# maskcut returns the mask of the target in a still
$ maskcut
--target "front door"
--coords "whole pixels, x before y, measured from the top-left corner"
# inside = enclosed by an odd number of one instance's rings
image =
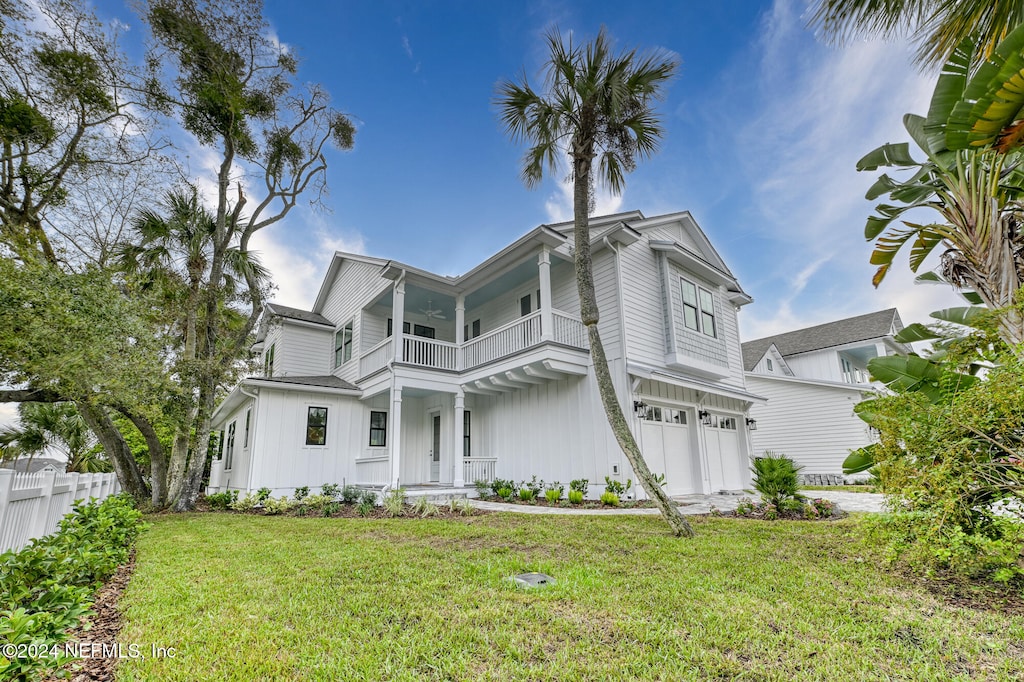
[[[432,434],[430,458],[430,482],[439,482],[440,466],[441,438],[441,417],[439,413],[432,416]]]

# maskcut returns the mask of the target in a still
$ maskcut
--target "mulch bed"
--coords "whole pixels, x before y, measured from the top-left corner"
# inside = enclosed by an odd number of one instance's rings
[[[480,497],[484,501],[525,506],[548,507],[578,509],[629,509],[656,508],[655,502],[649,500],[631,501],[633,500],[622,501],[618,507],[612,507],[595,500],[586,500],[579,504],[573,504],[564,499],[553,504],[543,497],[528,501],[524,501],[517,497],[506,499],[494,496]]]
[[[357,505],[336,503],[336,507],[330,514],[325,514],[323,510],[308,508],[301,512],[299,507],[290,509],[286,512],[272,515],[265,513],[262,508],[254,508],[248,511],[226,510],[214,508],[202,497],[197,503],[195,511],[200,512],[214,512],[232,514],[243,514],[265,516],[300,517],[313,518],[330,518],[381,519],[394,518],[383,506],[376,506],[365,515],[361,514]],[[431,509],[430,518],[454,519],[489,514],[490,512],[474,508],[465,513],[457,509],[453,511],[448,503],[434,503],[437,510]],[[419,518],[423,515],[418,513],[412,506],[407,504],[401,518]]]
[[[82,620],[82,624],[70,633],[68,641],[101,645],[114,649],[122,626],[122,619],[118,604],[120,598],[130,579],[135,567],[135,554],[133,550],[128,562],[120,566],[113,575],[97,593],[92,608],[95,614]],[[119,659],[115,656],[77,659],[62,668],[69,673],[71,682],[109,681],[114,679],[115,667]],[[47,682],[56,682],[57,677],[50,677]]]

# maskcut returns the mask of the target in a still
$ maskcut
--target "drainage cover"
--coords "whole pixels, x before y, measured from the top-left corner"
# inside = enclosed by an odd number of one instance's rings
[[[553,585],[556,581],[552,577],[542,573],[537,573],[525,573],[512,576],[510,579],[514,581],[518,587],[528,588],[541,587],[549,585]]]

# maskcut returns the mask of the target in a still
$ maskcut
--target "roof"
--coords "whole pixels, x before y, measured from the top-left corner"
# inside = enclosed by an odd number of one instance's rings
[[[323,387],[356,391],[360,390],[358,387],[333,375],[321,375],[319,376],[291,376],[269,377],[252,377],[249,379],[253,381]]]
[[[66,467],[66,462],[59,460],[48,458],[34,457],[30,459],[26,458],[21,458],[0,463],[0,468],[11,469],[21,473],[36,473],[43,470],[48,466],[52,466],[57,472],[64,472]]]
[[[333,323],[321,314],[281,305],[276,303],[266,303],[266,309],[270,314],[311,323],[320,324],[333,327]]]
[[[745,371],[751,371],[773,343],[784,357],[807,352],[863,341],[891,336],[894,328],[898,332],[903,326],[896,308],[879,311],[746,342],[742,344],[743,359]]]

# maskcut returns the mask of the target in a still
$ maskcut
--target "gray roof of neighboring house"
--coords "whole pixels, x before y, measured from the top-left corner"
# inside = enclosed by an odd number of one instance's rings
[[[48,466],[52,466],[57,472],[64,472],[66,468],[66,462],[50,458],[33,457],[30,461],[28,458],[21,458],[0,463],[0,468],[11,469],[21,473],[36,473],[42,470]]]
[[[270,377],[251,377],[252,380],[267,382],[334,388],[358,391],[358,387],[333,375],[324,375],[320,376],[292,376]]]
[[[333,327],[333,323],[321,314],[289,307],[274,303],[267,303],[266,308],[267,312],[279,316],[302,321],[330,326]]]
[[[903,328],[898,312],[894,307],[884,310],[819,325],[760,339],[749,341],[742,344],[743,359],[745,371],[751,371],[773,343],[784,357],[826,348],[890,336],[895,326],[897,332]]]

